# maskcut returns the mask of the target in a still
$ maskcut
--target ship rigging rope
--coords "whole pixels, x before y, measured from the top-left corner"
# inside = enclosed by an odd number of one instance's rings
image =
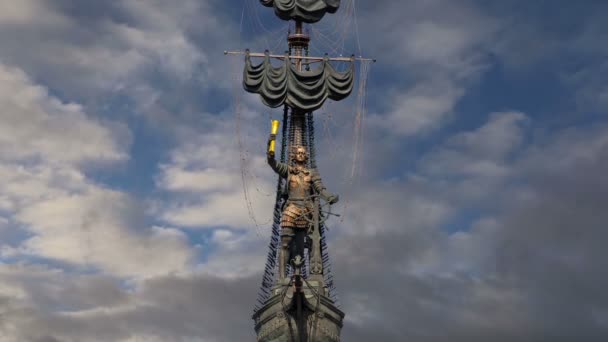
[[[355,140],[353,150],[353,166],[351,172],[351,179],[354,183],[355,178],[359,175],[361,162],[360,161],[363,144],[363,124],[366,113],[367,83],[369,72],[369,63],[364,61],[360,65],[359,86],[358,90],[354,134],[354,138]]]
[[[357,17],[358,17],[356,9],[356,4],[354,4],[355,0],[352,0],[353,4],[353,14],[355,30],[355,35],[357,40],[357,44],[360,57],[362,54],[362,50],[361,46],[359,30],[359,26]]]
[[[248,18],[251,18],[250,25],[251,32],[257,33],[259,32],[264,34],[259,35],[265,42],[265,47],[270,49],[269,38],[272,42],[277,36],[284,37],[284,34],[286,25],[282,25],[274,29],[270,29],[265,26],[262,21],[260,15],[259,10],[259,0],[244,0],[244,9],[247,9]],[[244,32],[240,31],[241,35]]]
[[[257,237],[262,237],[262,227],[272,222],[272,218],[265,222],[259,222],[256,216],[250,192],[251,185],[256,191],[264,196],[271,196],[271,194],[262,192],[259,187],[254,181],[257,177],[250,172],[248,168],[248,151],[244,148],[247,144],[244,138],[241,125],[243,120],[242,118],[241,87],[240,78],[243,76],[237,72],[233,72],[234,77],[233,88],[233,103],[235,114],[235,127],[239,152],[239,162],[243,192],[244,197],[249,219],[254,223]],[[254,32],[259,29],[263,30],[271,36],[278,36],[280,41],[282,27],[272,32],[265,28],[261,21],[257,12],[257,6],[252,6],[251,0],[244,2],[240,25],[240,39],[241,41],[245,24],[246,22]],[[233,71],[240,69],[238,65],[238,61],[233,62]],[[263,38],[268,46],[268,38],[263,34]],[[254,18],[253,23],[248,19]]]
[[[322,22],[318,25],[312,26],[311,31],[315,40],[321,42],[320,47],[324,51],[313,49],[322,53],[329,52],[336,55],[340,55],[344,54],[346,45],[347,38],[353,29],[353,22],[356,22],[355,13],[354,9],[355,5],[354,0],[342,1],[342,6],[333,19],[326,22]]]
[[[260,236],[261,226],[256,218],[252,202],[250,198],[247,176],[247,171],[246,167],[247,159],[247,155],[244,147],[243,136],[241,130],[241,103],[239,94],[241,93],[240,87],[236,86],[237,82],[234,82],[233,92],[234,102],[234,109],[236,118],[235,123],[235,127],[237,138],[237,142],[239,150],[239,164],[241,172],[241,178],[243,185],[243,192],[248,212],[249,218],[254,222],[256,229],[256,235]]]

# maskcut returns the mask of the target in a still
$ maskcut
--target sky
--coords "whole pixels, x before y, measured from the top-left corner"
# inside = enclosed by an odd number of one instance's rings
[[[370,66],[360,154],[356,155],[357,92],[341,103],[329,102],[315,114],[319,172],[329,190],[341,195],[334,210],[342,216],[327,222],[332,268],[342,310],[346,312],[343,341],[604,341],[608,336],[608,229],[608,180],[608,81],[608,3],[604,1],[342,0],[341,11],[308,28],[312,38],[311,54],[360,55],[378,59]],[[224,50],[284,51],[288,26],[255,0],[19,0],[0,3],[0,342],[147,341],[212,342],[254,341],[252,315],[266,258],[276,178],[265,162],[265,148],[271,119],[281,119],[281,110],[265,108],[257,96],[245,93],[241,85],[243,58],[223,55]]]

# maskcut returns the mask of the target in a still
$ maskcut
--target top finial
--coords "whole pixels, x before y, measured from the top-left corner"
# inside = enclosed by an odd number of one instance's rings
[[[338,9],[340,5],[340,0],[260,0],[261,4],[267,7],[274,7],[276,15],[283,20],[292,20],[301,21],[307,23],[315,23],[321,20],[326,13],[335,13]]]

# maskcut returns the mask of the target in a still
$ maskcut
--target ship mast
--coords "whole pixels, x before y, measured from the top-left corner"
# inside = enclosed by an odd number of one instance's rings
[[[301,20],[296,20],[295,25],[295,33],[289,35],[288,40],[290,53],[294,58],[292,59],[296,69],[301,72],[303,69],[303,60],[297,57],[302,57],[304,49],[308,49],[310,37],[303,33],[303,24]],[[304,112],[298,108],[292,107],[292,112],[293,140],[289,142],[291,146],[305,146],[305,127]],[[294,149],[292,147],[289,152],[289,161],[293,158]]]
[[[303,309],[305,298],[302,290],[305,262],[299,265],[294,262],[293,283],[295,287],[294,296],[294,300],[296,308],[295,313],[295,319],[297,334],[297,341],[305,342],[306,336],[306,321]],[[290,141],[290,146],[303,146],[310,147],[304,142],[306,138],[305,113],[298,108],[293,107],[292,110],[292,116],[291,123],[293,131],[293,137]],[[288,36],[289,48],[295,57],[302,57],[303,53],[303,49],[307,49],[310,38],[303,34],[303,25],[301,21],[296,20],[295,33]],[[295,250],[299,250],[304,251],[304,236],[300,236],[296,235],[295,244]],[[294,62],[296,70],[302,72],[302,59],[296,58]],[[288,160],[292,160],[295,149],[291,147]],[[319,206],[316,201],[315,207]],[[310,168],[310,159],[308,165]]]
[[[297,70],[302,71],[302,59],[298,58],[303,56],[303,49],[307,49],[311,38],[303,33],[303,24],[300,20],[296,20],[295,27],[295,33],[288,36],[288,40],[290,48],[294,50],[293,56],[296,57],[294,62]]]

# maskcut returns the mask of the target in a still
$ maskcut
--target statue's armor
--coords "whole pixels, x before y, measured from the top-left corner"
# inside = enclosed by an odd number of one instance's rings
[[[308,228],[313,208],[313,199],[311,195],[315,194],[319,194],[322,198],[327,200],[331,195],[325,188],[318,173],[315,169],[309,169],[300,165],[288,165],[284,163],[278,162],[273,158],[269,158],[268,162],[272,169],[282,177],[287,179],[287,200],[281,217],[282,235],[293,235],[293,228]]]
[[[292,166],[289,169],[287,187],[288,185],[288,200],[281,218],[281,226],[284,228],[308,228],[312,207],[311,195],[313,190],[313,174],[309,169]]]

